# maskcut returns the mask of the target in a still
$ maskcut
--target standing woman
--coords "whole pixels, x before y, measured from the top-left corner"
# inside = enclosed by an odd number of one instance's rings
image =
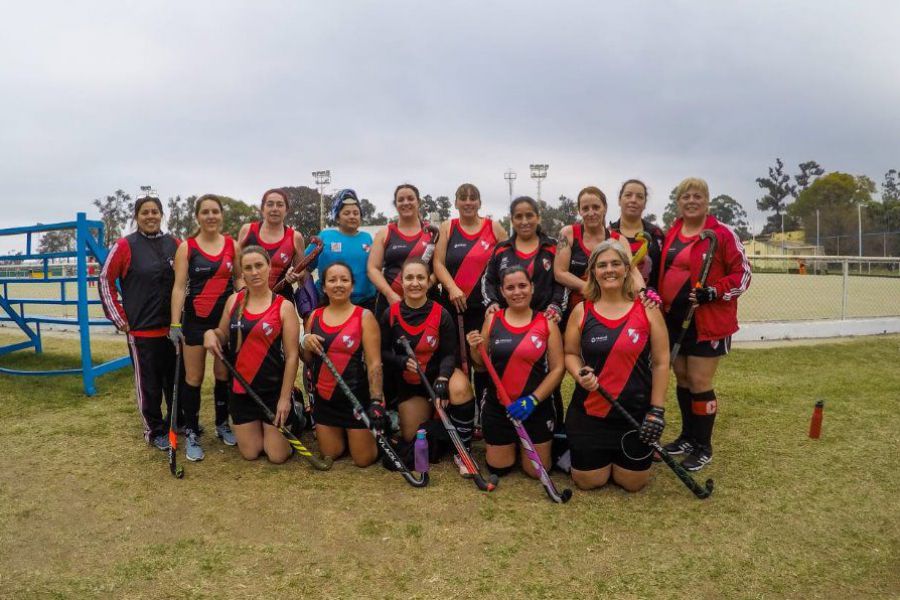
[[[607,240],[597,245],[589,258],[584,300],[573,309],[565,335],[565,361],[567,370],[577,383],[566,417],[566,429],[571,452],[572,478],[580,489],[590,489],[604,486],[610,479],[628,491],[635,492],[643,488],[649,480],[652,452],[647,444],[658,441],[664,426],[664,407],[668,373],[669,352],[666,326],[659,308],[653,303],[644,304],[638,296],[628,253],[622,240]],[[639,432],[632,431],[628,421],[596,390],[600,385],[642,425]]]
[[[420,214],[420,200],[418,188],[410,184],[401,184],[394,191],[394,204],[398,214],[397,222],[389,224],[377,233],[368,260],[367,271],[368,277],[379,292],[375,313],[379,317],[386,307],[400,301],[403,293],[401,278],[401,268],[408,259],[422,257],[432,237],[425,229]]]
[[[412,444],[420,425],[432,418],[433,411],[428,394],[418,374],[416,362],[432,385],[436,395],[457,429],[464,444],[470,446],[475,415],[475,402],[467,376],[458,368],[458,342],[456,329],[449,311],[438,303],[428,298],[430,283],[430,270],[428,264],[419,257],[407,261],[402,268],[403,298],[393,305],[381,316],[382,360],[399,375],[397,398],[401,435],[407,445]],[[406,337],[416,354],[416,360],[409,358],[398,344],[400,337]]]
[[[169,332],[171,295],[174,282],[173,260],[180,242],[169,234],[161,232],[162,204],[157,197],[145,196],[135,201],[134,212],[137,231],[118,240],[111,248],[101,271],[99,281],[100,298],[107,318],[114,323],[118,330],[126,334],[134,370],[137,404],[142,420],[145,440],[161,450],[168,450],[167,425],[163,419],[161,407],[163,395],[169,408],[174,387],[175,349],[167,338]],[[116,285],[117,278],[121,288],[122,297],[120,302]]]
[[[737,299],[749,286],[751,275],[750,266],[737,234],[709,213],[709,192],[707,182],[698,178],[687,178],[678,185],[675,194],[680,215],[666,234],[659,277],[660,288],[671,344],[678,340],[685,317],[692,305],[697,306],[673,366],[677,384],[676,393],[682,417],[682,433],[664,448],[671,454],[688,454],[681,464],[689,471],[698,471],[710,462],[712,457],[712,434],[717,408],[714,378],[720,358],[729,352],[732,334],[738,330]],[[700,232],[708,229],[715,233],[717,244],[705,286],[697,288],[702,263],[711,246],[709,240],[700,240]]]
[[[369,232],[359,231],[361,220],[360,204],[355,191],[351,189],[343,189],[335,194],[331,212],[331,220],[337,224],[337,229],[327,229],[320,232],[319,236],[323,243],[323,250],[309,266],[309,270],[318,269],[319,277],[316,287],[320,297],[323,297],[323,275],[330,265],[340,262],[351,270],[354,282],[350,299],[353,304],[374,311],[377,292],[367,276],[367,260],[373,241]],[[311,244],[306,250],[307,255],[314,248]]]
[[[507,308],[495,310],[487,316],[482,331],[470,331],[467,336],[475,365],[484,368],[480,354],[473,349],[485,343],[492,362],[510,398],[517,398],[504,408],[494,387],[490,385],[482,414],[482,427],[486,448],[486,461],[490,471],[500,476],[509,473],[515,465],[518,437],[509,417],[521,420],[545,466],[551,465],[551,447],[556,422],[563,416],[557,412],[551,397],[563,378],[565,368],[561,335],[555,322],[532,307],[535,287],[523,266],[515,265],[504,269],[501,275],[500,288]],[[525,452],[520,450],[520,461],[525,472],[532,478],[539,477]]]
[[[637,266],[647,286],[654,289],[658,288],[661,252],[664,239],[664,233],[660,227],[643,218],[643,213],[646,207],[648,195],[646,184],[637,179],[630,179],[623,183],[619,193],[620,220],[610,223],[610,231],[617,232],[628,240],[632,254],[636,253],[642,242],[635,237],[641,230],[650,236],[647,254]]]
[[[277,428],[288,423],[291,409],[291,394],[298,367],[299,349],[296,342],[299,334],[299,321],[293,305],[282,296],[272,293],[270,287],[270,261],[268,250],[258,246],[244,246],[240,258],[241,271],[246,288],[228,298],[218,326],[205,332],[204,347],[218,357],[223,356],[223,344],[227,342],[232,364],[247,381],[275,415],[275,423],[269,423],[262,411],[237,380],[233,380],[229,392],[228,406],[239,451],[246,460],[255,460],[263,451],[270,462],[278,464],[285,462],[291,456],[291,446]]]
[[[619,237],[605,228],[605,221],[607,210],[607,200],[605,194],[596,186],[587,186],[580,191],[577,198],[577,208],[582,222],[564,226],[560,232],[560,238],[555,258],[554,273],[557,282],[568,289],[569,297],[565,322],[571,310],[583,300],[583,288],[587,279],[587,262],[594,248],[600,243],[612,237]]]
[[[215,328],[219,323],[227,300],[234,290],[233,279],[239,276],[236,244],[230,236],[222,234],[223,214],[221,201],[216,195],[208,194],[200,197],[194,205],[198,228],[185,244],[181,245],[175,255],[175,279],[171,304],[171,321],[170,338],[174,344],[182,343],[185,373],[184,402],[186,453],[187,460],[198,461],[205,457],[198,437],[200,401],[200,390],[205,374],[206,350],[203,345],[203,337],[206,330]],[[216,435],[227,445],[234,446],[236,441],[228,423],[228,372],[217,356],[214,361],[214,391]]]
[[[374,437],[361,421],[355,417],[352,404],[320,357],[325,352],[340,372],[343,379],[365,408],[374,427],[384,429],[385,425],[384,401],[382,394],[382,370],[379,325],[370,311],[352,303],[350,299],[354,284],[354,273],[346,263],[334,262],[322,271],[321,280],[328,304],[315,310],[308,319],[301,343],[303,361],[316,373],[314,394],[316,399],[313,410],[317,440],[323,455],[336,459],[342,455],[348,445],[354,465],[365,468],[377,459],[377,449]]]
[[[300,279],[301,273],[294,273],[291,266],[295,256],[302,256],[304,249],[304,239],[300,233],[285,225],[285,220],[290,210],[290,203],[286,193],[279,189],[272,189],[263,194],[260,208],[262,221],[242,225],[238,237],[238,248],[253,246],[263,247],[270,259],[269,287],[272,288],[283,278],[289,283],[282,288],[281,295],[293,303],[292,284]]]

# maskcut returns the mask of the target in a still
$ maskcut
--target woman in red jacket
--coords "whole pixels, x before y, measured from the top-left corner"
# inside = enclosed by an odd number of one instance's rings
[[[671,344],[678,340],[684,319],[691,306],[697,306],[674,363],[677,384],[676,393],[682,417],[682,431],[678,438],[664,447],[671,454],[688,454],[682,463],[687,470],[697,471],[710,462],[712,455],[711,441],[717,406],[713,382],[720,357],[728,353],[732,334],[738,330],[737,313],[737,297],[747,289],[751,276],[750,267],[741,242],[734,231],[709,214],[709,194],[707,182],[698,178],[687,178],[678,185],[675,193],[679,215],[667,233],[662,252],[659,282]],[[703,287],[698,287],[701,265],[712,243],[699,237],[703,230],[711,230],[715,235],[717,243],[707,279]]]

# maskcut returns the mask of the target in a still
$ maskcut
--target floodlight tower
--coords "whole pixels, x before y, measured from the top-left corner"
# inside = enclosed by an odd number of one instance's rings
[[[312,174],[319,192],[320,214],[320,231],[325,229],[326,222],[325,217],[324,193],[325,187],[329,185],[331,181],[331,175],[330,170],[323,170],[321,171],[314,171]]]
[[[158,195],[155,189],[149,185],[144,186],[140,186],[141,193],[141,197],[149,197],[158,198]]]
[[[537,189],[537,201],[541,202],[541,188],[542,180],[547,177],[547,172],[549,168],[549,164],[530,164],[530,177],[536,181]]]
[[[517,177],[517,173],[510,168],[504,173],[504,178],[507,180],[509,189],[509,196],[510,204],[512,203],[513,197],[514,182]]]

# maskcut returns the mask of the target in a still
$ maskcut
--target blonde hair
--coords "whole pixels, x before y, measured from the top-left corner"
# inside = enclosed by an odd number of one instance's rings
[[[584,297],[590,302],[595,302],[601,298],[601,289],[599,283],[596,278],[595,267],[599,256],[608,250],[614,250],[626,266],[626,273],[622,291],[623,295],[630,300],[634,300],[636,293],[634,289],[634,282],[631,272],[631,267],[628,254],[624,246],[619,240],[613,239],[607,239],[596,246],[590,255],[587,266],[587,281],[584,286],[583,291]]]
[[[676,188],[675,193],[675,197],[676,201],[686,192],[692,189],[695,189],[703,193],[708,200],[710,198],[708,185],[706,181],[697,177],[688,177],[680,182]]]

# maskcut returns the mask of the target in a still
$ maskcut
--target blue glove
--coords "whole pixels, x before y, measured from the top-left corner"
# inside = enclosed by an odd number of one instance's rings
[[[507,412],[511,417],[520,421],[526,420],[533,412],[538,401],[536,397],[532,394],[530,395],[521,397],[507,406]]]

